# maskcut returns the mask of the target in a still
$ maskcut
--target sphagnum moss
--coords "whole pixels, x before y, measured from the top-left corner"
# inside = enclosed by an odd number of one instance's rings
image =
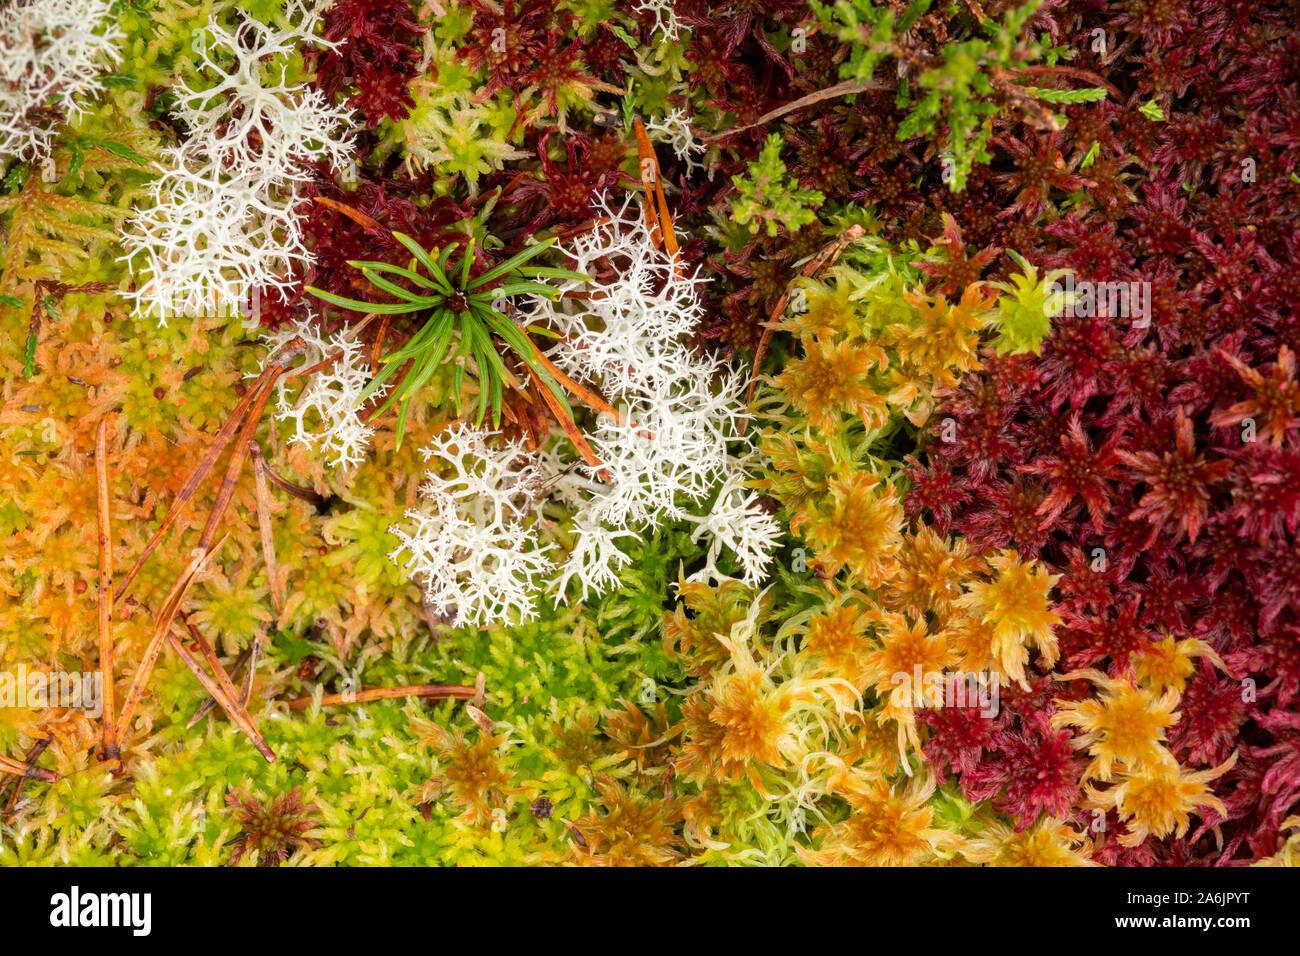
[[[609,3],[580,0],[443,4],[437,16],[399,0],[109,3],[35,0],[0,15],[0,226],[0,591],[0,864],[461,865],[905,864],[1036,865],[1295,862],[1295,546],[1300,415],[1294,372],[1291,105],[1296,94],[1284,5],[1202,2],[1153,10],[1062,4],[961,5]],[[100,760],[106,724],[91,708],[16,698],[15,673],[94,673],[109,661],[122,762]],[[103,555],[118,597],[105,630]]]

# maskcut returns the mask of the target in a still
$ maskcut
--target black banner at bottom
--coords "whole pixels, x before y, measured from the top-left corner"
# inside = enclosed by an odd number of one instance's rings
[[[1263,930],[1277,938],[1295,927],[1295,871],[1281,869],[1019,870],[1004,869],[788,870],[687,869],[598,871],[573,869],[348,870],[158,869],[0,869],[0,923],[7,943],[35,937],[97,936],[127,948],[159,942],[217,945],[252,939],[335,946],[399,941],[477,939],[479,945],[541,942],[550,933],[611,948],[658,938],[665,943],[713,924],[712,938],[730,942],[748,937],[766,943],[788,936],[814,944],[813,924],[834,935],[866,933],[870,940],[933,940],[971,932],[987,943],[999,938],[1082,944],[1099,936],[1197,933],[1227,943],[1240,934]]]

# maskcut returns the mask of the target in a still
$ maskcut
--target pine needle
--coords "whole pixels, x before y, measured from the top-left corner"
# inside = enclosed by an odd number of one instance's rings
[[[98,528],[98,584],[97,595],[98,617],[99,661],[101,675],[103,707],[101,759],[108,761],[120,760],[120,751],[117,740],[114,671],[114,648],[112,630],[114,598],[112,584],[113,563],[108,463],[107,458],[107,434],[108,418],[100,419],[97,431],[95,452]]]

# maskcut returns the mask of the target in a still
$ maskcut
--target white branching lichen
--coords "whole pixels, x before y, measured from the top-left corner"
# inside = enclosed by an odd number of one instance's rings
[[[596,210],[598,227],[576,238],[568,251],[578,271],[596,275],[601,263],[613,264],[614,278],[597,284],[580,307],[538,299],[532,305],[530,318],[560,330],[564,338],[548,355],[566,372],[600,390],[621,413],[620,421],[603,415],[590,429],[590,444],[610,479],[587,494],[578,508],[578,524],[642,533],[665,520],[684,520],[705,505],[716,488],[744,473],[741,458],[752,452],[743,397],[744,374],[692,350],[686,343],[703,312],[698,289],[703,281],[657,247],[637,206],[625,203],[619,210],[604,204]],[[776,537],[755,532],[723,538],[723,545],[747,548],[743,557],[737,552],[747,579],[757,582],[765,565],[756,555],[770,551]],[[603,590],[610,576],[589,573],[578,581],[583,589]],[[711,540],[719,524],[704,526]],[[594,479],[598,469],[586,467],[587,474]]]
[[[618,571],[630,562],[630,557],[617,546],[620,538],[637,538],[636,533],[623,529],[610,529],[581,516],[573,531],[574,541],[567,560],[561,567],[554,591],[563,596],[568,590],[571,581],[575,582],[579,599],[584,600],[593,594],[598,595],[616,586],[619,582]]]
[[[132,295],[141,311],[156,316],[164,325],[169,316],[254,316],[263,290],[289,288],[293,269],[310,262],[291,200],[269,191],[262,180],[228,175],[217,165],[194,163],[184,148],[167,150],[163,174],[151,184],[153,205],[137,211],[123,240],[129,254],[147,278]]]
[[[407,511],[408,526],[397,525],[390,530],[402,542],[392,555],[424,590],[426,604],[459,627],[529,620],[536,616],[536,596],[540,580],[553,566],[547,554],[553,547],[540,539],[535,520],[543,478],[542,470],[517,442],[489,443],[490,434],[462,423],[439,434],[422,453],[433,465],[421,489],[421,507]]]
[[[678,160],[685,164],[688,178],[696,170],[703,170],[705,165],[697,160],[696,156],[705,153],[707,149],[706,145],[697,141],[685,111],[679,108],[674,108],[664,116],[647,124],[646,129],[651,139],[668,145]]]
[[[734,476],[724,483],[709,513],[701,518],[688,515],[687,520],[697,524],[692,538],[698,542],[707,536],[710,543],[705,566],[692,577],[709,579],[720,577],[716,562],[724,547],[733,553],[743,570],[743,580],[754,585],[763,580],[782,533],[781,525],[760,506],[758,493],[743,487]]]
[[[626,419],[620,423],[605,417],[596,423],[589,438],[594,451],[611,477],[603,491],[589,499],[589,508],[599,521],[619,527],[645,527],[666,519],[679,519],[705,500],[711,490],[733,470],[727,444],[743,435],[742,380],[736,371],[721,369],[713,382],[712,361],[693,368],[685,363],[694,356],[682,355],[681,378],[624,400],[620,407]]]
[[[696,541],[708,540],[707,560],[699,575],[719,578],[723,549],[733,554],[747,583],[762,582],[781,527],[759,507],[757,495],[744,487],[746,464],[755,451],[747,434],[743,375],[720,361],[697,354],[686,343],[703,310],[698,291],[702,280],[658,249],[636,206],[627,203],[617,210],[603,204],[596,210],[598,227],[576,238],[569,252],[576,270],[592,276],[612,270],[612,278],[583,287],[593,293],[578,302],[535,297],[526,305],[529,323],[542,323],[562,334],[548,357],[569,374],[599,390],[619,412],[618,419],[603,414],[586,431],[600,467],[565,459],[552,450],[529,454],[517,443],[492,446],[486,433],[462,425],[445,433],[424,454],[440,466],[429,474],[421,507],[408,512],[408,526],[393,529],[403,543],[394,553],[425,589],[427,603],[460,625],[512,622],[534,616],[536,590],[548,583],[557,603],[603,594],[618,585],[620,571],[632,561],[626,547],[667,520],[694,523]],[[567,556],[554,568],[549,556],[559,542]],[[541,510],[550,501],[562,515],[558,522]]]
[[[349,468],[364,461],[374,430],[361,416],[362,393],[372,377],[365,347],[351,332],[343,331],[327,337],[317,331],[317,323],[309,316],[266,336],[270,355],[295,337],[305,343],[301,365],[305,367],[317,366],[334,357],[328,366],[312,374],[295,399],[290,399],[290,387],[282,381],[278,387],[276,418],[293,424],[294,432],[289,441],[320,450],[336,468]],[[375,394],[383,396],[383,388]]]
[[[11,159],[30,161],[48,156],[61,121],[74,121],[84,110],[84,102],[102,91],[100,76],[121,57],[115,45],[122,37],[112,18],[113,0],[32,0],[26,3],[8,2],[0,11],[0,165]]]
[[[660,34],[665,41],[674,42],[680,38],[681,22],[674,5],[674,0],[643,0],[634,8],[634,12],[654,15],[654,32]]]
[[[133,294],[140,310],[165,321],[168,316],[249,315],[263,291],[286,291],[293,283],[293,272],[311,263],[299,223],[300,187],[309,180],[305,165],[324,161],[341,170],[351,156],[350,110],[331,105],[319,91],[288,80],[288,59],[303,42],[324,43],[314,36],[320,8],[292,2],[287,9],[288,27],[275,27],[247,17],[232,31],[213,19],[196,42],[201,75],[215,82],[203,90],[183,84],[178,88],[176,115],[191,132],[183,144],[167,151],[151,190],[152,205],[137,212],[124,238],[128,259],[148,278]]]
[[[303,20],[286,30],[246,17],[233,32],[212,20],[207,27],[208,42],[199,43],[200,73],[217,81],[210,87],[197,90],[182,82],[177,89],[175,115],[191,132],[186,144],[205,161],[274,187],[305,182],[310,178],[301,165],[308,160],[326,160],[339,169],[351,155],[350,140],[336,138],[339,129],[346,127],[351,111],[333,106],[319,90],[287,81],[288,60],[305,41],[328,46],[312,36],[318,15],[314,10],[303,10]]]

